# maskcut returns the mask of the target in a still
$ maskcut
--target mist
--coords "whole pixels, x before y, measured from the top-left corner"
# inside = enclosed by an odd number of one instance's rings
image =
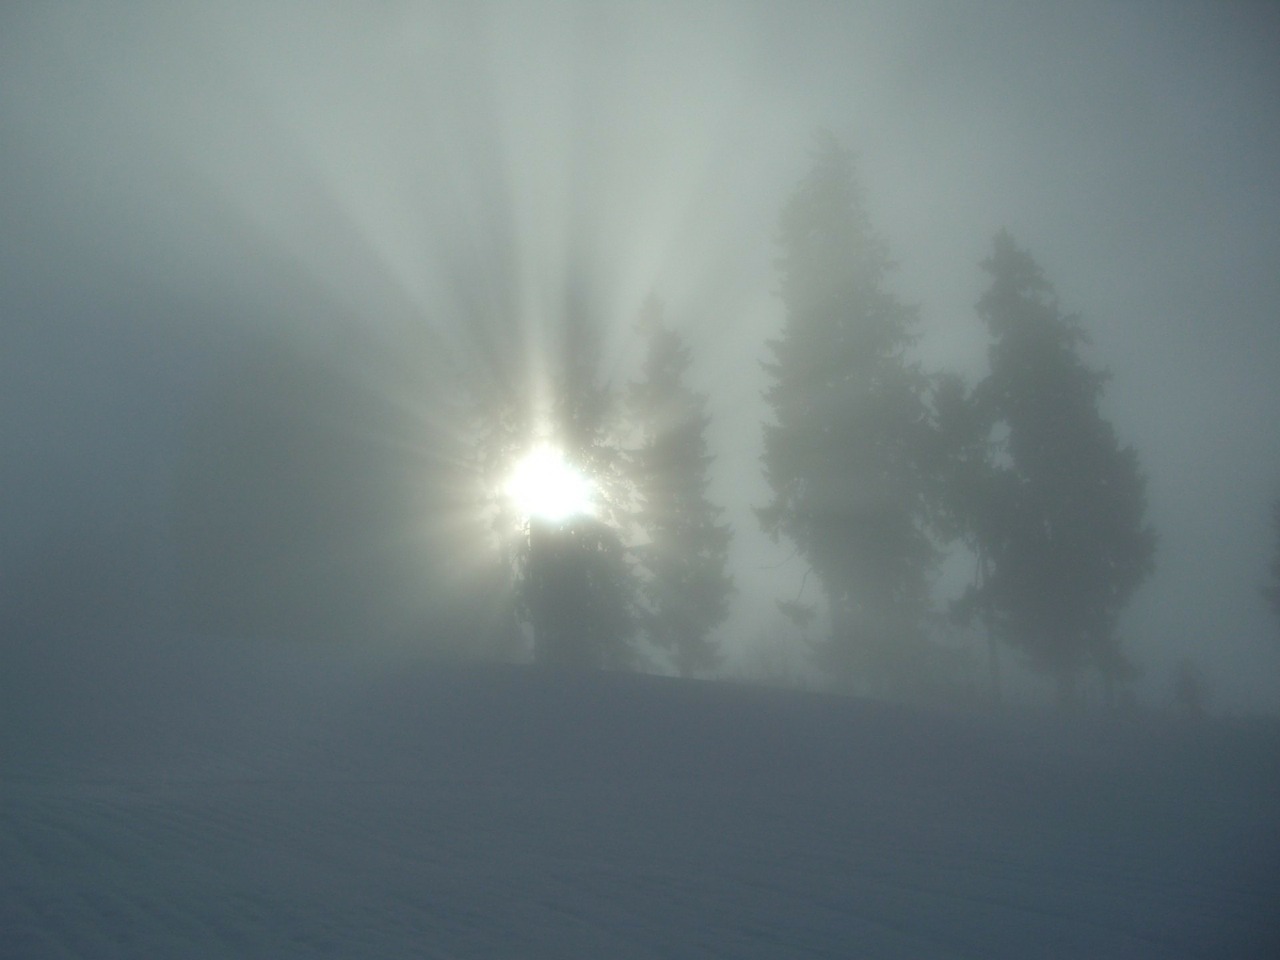
[[[4,5],[0,29],[0,953],[29,957],[266,956],[778,957],[1277,956],[1280,624],[1262,588],[1279,593],[1280,412],[1280,9],[1249,3],[589,2],[105,2]]]
[[[1273,548],[1266,517],[1280,481],[1280,447],[1269,412],[1280,408],[1278,240],[1276,14],[1262,6],[1084,4],[1065,11],[992,3],[960,13],[944,5],[726,4],[611,6],[561,3],[271,7],[235,3],[197,11],[146,4],[91,4],[5,11],[0,43],[3,364],[5,656],[24,663],[42,636],[68,648],[179,634],[396,646],[484,658],[513,656],[511,624],[487,622],[459,598],[502,590],[484,567],[488,519],[462,468],[474,455],[476,401],[516,400],[534,418],[551,406],[578,317],[590,318],[599,380],[620,390],[636,373],[642,346],[635,322],[652,295],[690,348],[692,384],[708,398],[711,497],[734,530],[729,565],[738,590],[718,636],[725,674],[823,682],[776,601],[820,598],[790,544],[765,537],[754,512],[769,498],[760,467],[766,345],[782,324],[776,267],[778,211],[808,167],[814,130],[827,129],[853,151],[869,214],[897,264],[892,289],[919,312],[917,358],[926,369],[982,376],[988,341],[974,313],[991,236],[1006,227],[1031,250],[1089,336],[1088,360],[1110,371],[1103,411],[1148,475],[1148,518],[1160,536],[1155,568],[1120,623],[1125,650],[1139,666],[1138,701],[1164,707],[1180,659],[1204,670],[1216,712],[1274,712],[1280,705],[1279,628],[1258,595]],[[942,607],[968,575],[963,556],[942,565],[933,589]],[[1038,698],[1040,680],[1027,672],[1016,696]],[[947,639],[980,657],[977,638]]]

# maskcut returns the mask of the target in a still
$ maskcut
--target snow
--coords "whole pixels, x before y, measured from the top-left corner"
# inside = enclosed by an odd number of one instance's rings
[[[718,683],[616,674],[572,675],[521,667],[446,666],[293,650],[251,655],[229,648],[171,653],[174,661],[98,689],[79,680],[77,712],[7,716],[0,751],[0,955],[26,958],[199,957],[841,958],[1280,957],[1280,738],[1264,725],[1078,721],[1011,711],[999,717]]]

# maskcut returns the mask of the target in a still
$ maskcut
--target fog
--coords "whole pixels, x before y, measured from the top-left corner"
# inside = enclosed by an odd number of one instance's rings
[[[920,310],[919,358],[929,369],[981,374],[987,341],[974,313],[992,235],[1005,226],[1031,251],[1090,335],[1089,360],[1112,371],[1103,409],[1148,474],[1149,518],[1160,536],[1155,570],[1121,623],[1125,647],[1141,668],[1139,700],[1167,704],[1174,663],[1189,657],[1205,670],[1215,711],[1280,710],[1280,626],[1258,596],[1273,549],[1267,511],[1280,490],[1280,270],[1280,57],[1280,14],[1264,4],[983,4],[218,4],[204,8],[131,2],[9,6],[0,18],[0,512],[5,656],[19,661],[44,636],[70,637],[65,655],[110,635],[184,630],[188,609],[235,591],[279,612],[279,633],[420,636],[440,593],[483,589],[479,545],[441,558],[428,547],[478,521],[471,492],[450,487],[443,468],[469,457],[469,393],[547,403],[572,318],[589,315],[600,342],[600,376],[621,386],[637,365],[636,316],[652,294],[689,343],[711,416],[712,494],[735,529],[732,568],[739,590],[722,635],[730,672],[806,672],[798,644],[764,654],[760,643],[790,635],[774,604],[800,591],[805,571],[788,546],[765,538],[752,511],[768,498],[760,468],[764,348],[782,325],[774,260],[778,210],[808,167],[813,131],[827,128],[854,151],[869,210],[898,264],[893,288]],[[239,584],[183,581],[184,542],[258,544]],[[216,457],[218,431],[248,425],[292,451],[280,475]],[[269,516],[304,538],[284,550],[268,525],[228,530],[233,518]],[[416,479],[457,508],[457,515],[416,515]],[[944,567],[938,598],[956,594],[956,570]],[[236,513],[261,482],[268,504]],[[342,583],[348,594],[317,595],[314,583]],[[326,571],[289,585],[291,567]],[[363,491],[353,502],[324,477]]]

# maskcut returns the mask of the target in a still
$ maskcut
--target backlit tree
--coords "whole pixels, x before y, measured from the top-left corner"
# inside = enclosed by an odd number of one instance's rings
[[[758,516],[768,534],[790,540],[818,577],[830,609],[832,633],[824,648],[826,668],[841,685],[896,689],[909,682],[923,648],[930,571],[937,553],[925,529],[928,500],[923,466],[928,428],[925,401],[927,378],[908,357],[916,314],[887,288],[892,265],[884,244],[872,228],[855,182],[851,157],[828,133],[817,138],[812,169],[785,205],[779,224],[781,294],[785,315],[782,334],[769,345],[767,401],[774,417],[764,428],[764,471],[772,496]]]
[[[1120,612],[1153,569],[1156,536],[1145,520],[1145,482],[1134,448],[1122,445],[1098,408],[1107,375],[1089,366],[1079,354],[1086,337],[1077,317],[1065,314],[1036,262],[1003,231],[983,265],[992,280],[977,309],[992,338],[989,375],[976,389],[975,400],[989,423],[994,468],[974,521],[978,547],[986,565],[979,599],[1006,640],[1028,654],[1032,665],[1055,676],[1064,705],[1074,701],[1079,672],[1086,667],[1098,670],[1109,685],[1132,668],[1121,653],[1115,631]]]
[[[629,456],[629,473],[638,497],[636,519],[644,541],[637,547],[645,604],[641,619],[651,640],[670,654],[682,676],[715,668],[721,659],[710,632],[726,618],[733,584],[726,567],[731,528],[718,520],[721,511],[708,499],[708,470],[713,458],[707,451],[706,430],[710,422],[705,395],[693,391],[686,382],[692,355],[680,336],[663,323],[657,303],[651,301],[641,324],[647,342],[640,378],[629,390],[629,416],[639,435],[639,445]]]

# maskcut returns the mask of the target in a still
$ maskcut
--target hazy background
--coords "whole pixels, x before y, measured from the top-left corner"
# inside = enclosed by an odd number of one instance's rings
[[[759,469],[763,343],[780,328],[771,245],[778,209],[806,169],[811,131],[826,126],[856,151],[869,208],[900,266],[896,288],[921,309],[921,353],[928,366],[981,373],[986,348],[972,307],[985,283],[978,265],[1002,225],[1027,246],[1092,336],[1091,358],[1114,373],[1103,408],[1149,473],[1149,516],[1161,535],[1156,570],[1121,627],[1148,702],[1167,702],[1171,665],[1185,655],[1204,665],[1217,707],[1280,710],[1280,628],[1257,595],[1270,555],[1269,502],[1280,493],[1280,11],[1266,3],[866,3],[220,4],[201,9],[138,2],[7,6],[0,19],[0,549],[7,656],[35,623],[121,630],[172,622],[174,476],[204,397],[237,392],[243,369],[270,349],[326,357],[393,356],[401,366],[392,382],[377,381],[385,365],[349,363],[350,393],[413,409],[413,369],[442,397],[469,378],[499,376],[483,347],[486,303],[512,311],[531,367],[562,306],[567,272],[587,276],[606,335],[606,368],[625,378],[636,347],[632,322],[646,294],[657,293],[690,341],[715,420],[716,494],[735,526],[739,603],[724,634],[736,665],[750,663],[759,637],[783,631],[772,600],[794,595],[804,571],[760,534],[750,508],[766,500]],[[423,432],[449,433],[432,406]]]

